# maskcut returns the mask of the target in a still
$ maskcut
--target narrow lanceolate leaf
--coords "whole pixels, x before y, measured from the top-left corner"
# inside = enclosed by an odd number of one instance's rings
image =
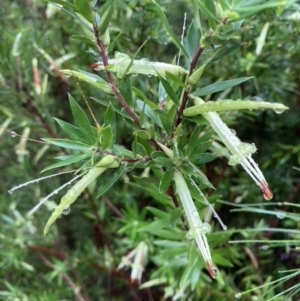
[[[112,140],[111,144],[114,144],[116,136],[116,129],[117,131],[116,124],[116,119],[114,110],[112,105],[110,102],[110,104],[107,108],[104,117],[104,123],[106,126],[110,126],[110,128],[112,135]]]
[[[80,71],[75,71],[67,69],[63,69],[65,70],[60,70],[60,72],[66,75],[73,76],[74,76],[80,80],[85,82],[91,85],[100,91],[105,93],[108,94],[112,94],[112,91],[108,83],[103,80],[102,78],[95,74],[79,70]]]
[[[62,139],[56,139],[46,138],[42,138],[42,140],[50,144],[51,144],[64,148],[68,149],[72,149],[81,151],[85,151],[85,152],[93,150],[92,149],[92,147],[90,145],[82,143],[77,141]]]
[[[179,105],[179,99],[175,92],[171,86],[168,82],[168,81],[161,77],[160,76],[160,81],[165,91],[170,98],[174,103],[174,104]]]
[[[98,27],[99,35],[102,36],[105,32],[107,29],[113,13],[114,9],[114,4],[112,3],[101,15],[100,21],[98,25]]]
[[[93,17],[92,12],[90,7],[89,2],[88,0],[74,0],[74,1],[76,8],[77,12],[78,12],[82,15],[91,23],[93,23]]]
[[[97,198],[104,194],[107,190],[108,191],[119,178],[130,169],[126,164],[124,164],[114,170],[113,171],[113,172],[104,182],[99,188],[97,192]]]
[[[189,189],[182,174],[177,170],[174,175],[174,179],[177,193],[182,205],[189,224],[190,230],[188,234],[189,237],[195,239],[196,243],[201,254],[203,258],[207,269],[211,277],[214,278],[216,277],[216,273],[212,263],[211,255],[208,243],[207,242],[206,234],[210,232],[210,227],[207,223],[203,223],[200,218],[197,210],[192,199]]]
[[[217,16],[216,18],[216,13],[214,5],[214,2],[210,0],[204,0],[206,1],[201,0],[197,0],[196,2],[201,12],[204,14],[208,21],[211,28],[211,29],[215,29],[218,23]]]
[[[86,139],[86,141],[92,145],[95,144],[96,137],[96,133],[92,126],[91,125],[87,116],[83,110],[71,95],[69,95],[69,99],[70,105],[74,119],[75,123],[84,135]]]
[[[193,93],[191,94],[194,96],[202,96],[207,95],[221,91],[223,91],[229,88],[233,87],[250,79],[254,77],[243,77],[241,78],[236,78],[236,79],[219,82],[212,84],[197,90]]]
[[[66,8],[71,10],[75,10],[76,8],[77,7],[73,4],[72,3],[61,0],[52,0],[48,2],[58,4]]]
[[[278,113],[282,113],[289,108],[280,103],[275,103],[260,101],[254,101],[232,100],[218,100],[216,101],[210,101],[194,106],[188,108],[183,111],[184,116],[189,117],[209,112],[213,112],[213,111],[217,112],[221,111],[244,110],[244,109],[251,110],[259,110],[270,109]]]
[[[108,155],[103,158],[85,175],[63,196],[59,205],[55,209],[46,224],[44,231],[44,235],[47,233],[50,227],[62,213],[63,211],[70,207],[70,205],[74,203],[80,194],[99,176],[106,170],[109,168],[115,168],[119,166],[119,164],[116,160],[112,155]]]
[[[200,31],[196,26],[195,21],[193,20],[190,25],[188,30],[187,35],[184,42],[184,46],[186,50],[189,55],[189,60],[191,60],[192,59],[194,54],[199,47],[200,45],[199,40],[200,42]]]
[[[163,11],[162,10],[160,5],[155,2],[157,1],[152,0],[155,6],[154,7],[154,11],[156,11],[161,19],[164,25],[172,40],[175,45],[182,50],[185,56],[189,57],[188,54],[180,42],[177,36],[173,31]]]
[[[54,118],[56,122],[57,122],[64,133],[72,140],[79,141],[85,143],[86,141],[86,140],[82,134],[82,133],[79,128],[75,126],[57,118]]]
[[[160,181],[159,186],[159,191],[160,193],[164,193],[169,187],[173,179],[173,170],[167,170],[163,175]],[[169,158],[168,160],[170,160]]]
[[[134,102],[133,102],[131,81],[130,77],[125,77],[120,84],[119,89],[122,96],[129,108],[133,108]]]
[[[53,169],[65,166],[70,165],[74,163],[79,162],[88,158],[89,157],[91,157],[92,152],[88,153],[87,153],[76,155],[68,156],[67,155],[65,159],[61,161],[51,165],[41,171],[44,172]]]
[[[100,145],[102,150],[105,150],[112,146],[113,139],[113,135],[110,126],[106,126],[101,128],[100,137]]]

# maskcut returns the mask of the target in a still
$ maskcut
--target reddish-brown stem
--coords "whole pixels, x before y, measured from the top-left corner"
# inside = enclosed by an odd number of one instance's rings
[[[119,102],[121,106],[125,111],[134,123],[138,128],[143,129],[141,126],[137,117],[134,113],[127,105],[121,94],[119,92],[116,86],[112,76],[111,72],[105,69],[106,74],[111,88],[113,93]],[[99,38],[99,34],[98,29],[95,24],[93,25],[95,40],[96,38],[96,45],[98,49],[99,54],[102,60],[104,67],[108,67],[108,62],[107,57],[105,53],[105,48]],[[156,141],[152,138],[148,141],[154,146],[156,150],[159,150],[160,148]]]
[[[103,200],[105,204],[111,211],[114,215],[120,219],[124,219],[124,216],[123,215],[106,197],[103,197]]]
[[[116,86],[111,73],[107,70],[105,70],[109,83],[113,93],[119,102],[123,109],[124,109],[136,126],[140,128],[140,125],[138,120],[134,113],[131,110],[127,105],[123,98],[119,92]],[[96,45],[98,49],[99,54],[101,57],[104,66],[106,67],[108,66],[108,62],[107,57],[105,53],[105,48],[101,41],[100,42],[98,30],[95,24],[94,23],[93,29],[94,27],[94,34],[96,41]]]
[[[188,96],[190,91],[190,88],[186,88],[183,94],[181,104],[177,112],[176,120],[175,121],[173,126],[173,130],[178,126],[181,120],[182,115],[185,108],[188,100]],[[195,67],[201,54],[204,49],[200,47],[199,47],[194,54],[194,55],[191,61],[190,66],[188,77],[192,74]]]

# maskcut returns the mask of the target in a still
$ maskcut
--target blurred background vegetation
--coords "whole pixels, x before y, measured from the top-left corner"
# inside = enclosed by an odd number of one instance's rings
[[[170,251],[163,254],[163,247],[155,244],[155,232],[135,232],[138,224],[146,225],[153,220],[153,215],[145,209],[148,205],[164,211],[164,200],[151,185],[158,186],[156,178],[132,180],[134,175],[140,176],[144,170],[131,172],[99,199],[87,190],[72,207],[72,213],[60,219],[46,236],[41,233],[53,207],[53,201],[58,201],[62,191],[30,218],[25,215],[38,201],[70,179],[68,174],[29,185],[9,195],[8,191],[14,186],[41,177],[40,172],[53,162],[53,158],[64,153],[60,148],[19,138],[24,135],[36,140],[46,137],[64,138],[53,117],[72,123],[73,119],[69,108],[68,91],[85,108],[84,98],[88,100],[97,120],[101,120],[106,109],[95,100],[106,101],[108,97],[84,83],[60,74],[59,69],[88,70],[95,61],[88,53],[89,48],[76,37],[81,31],[69,15],[42,0],[11,1],[5,0],[1,2],[0,93],[1,154],[0,199],[0,299],[7,300],[183,300],[233,300],[236,296],[243,300],[299,300],[300,292],[300,242],[299,188],[300,131],[299,124],[300,84],[300,6],[295,2],[292,6],[266,9],[246,20],[238,33],[226,44],[227,56],[211,63],[201,80],[204,86],[217,81],[246,76],[255,77],[237,88],[210,95],[211,99],[230,97],[234,99],[252,97],[285,104],[290,110],[280,115],[265,111],[227,114],[227,121],[243,141],[253,142],[259,147],[255,159],[260,165],[274,194],[271,203],[264,203],[259,190],[239,167],[229,168],[225,159],[219,158],[205,165],[204,171],[217,190],[208,192],[212,196],[219,194],[221,201],[214,205],[228,228],[222,235],[212,234],[212,255],[220,270],[221,279],[213,281],[202,270],[200,280],[192,288],[185,286],[188,273],[181,259]],[[137,55],[156,61],[171,63],[178,50],[170,41],[169,35],[151,5],[151,0],[116,1],[110,28],[111,40],[120,35],[110,52],[119,51],[133,56],[146,39],[147,42]],[[150,246],[147,263],[143,272],[142,283],[154,279],[161,279],[158,285],[142,289],[130,279],[130,271],[116,270],[122,258],[141,241],[148,241]],[[163,9],[176,35],[181,38],[185,12],[187,27],[194,17],[193,1],[162,1],[157,1]],[[118,144],[130,147],[132,140],[131,128],[118,117]],[[135,85],[145,91],[157,91],[157,78],[135,77]],[[257,40],[266,25],[268,29],[266,40],[261,53],[257,49]],[[208,51],[200,58],[204,61],[210,55]],[[213,219],[215,234],[220,229]],[[164,265],[165,257],[170,262],[169,266]],[[106,1],[98,1],[98,7]],[[249,293],[238,295],[252,289]],[[275,280],[286,277],[272,284]]]

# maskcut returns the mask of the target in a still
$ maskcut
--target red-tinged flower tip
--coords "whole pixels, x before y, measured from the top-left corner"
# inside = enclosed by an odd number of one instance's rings
[[[273,194],[269,188],[266,183],[262,182],[258,183],[258,185],[260,188],[263,194],[264,199],[267,200],[267,201],[272,199],[273,195]]]
[[[206,267],[210,276],[214,279],[216,276],[216,269],[213,267],[211,262],[209,261],[205,261]]]
[[[91,65],[90,64],[90,69],[97,71],[99,71],[103,68],[100,67],[103,67],[103,64],[96,62],[98,63],[95,63]]]

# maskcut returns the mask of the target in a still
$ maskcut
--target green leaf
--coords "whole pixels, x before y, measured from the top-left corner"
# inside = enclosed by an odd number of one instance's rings
[[[219,254],[217,252],[213,254],[213,259],[215,264],[219,266],[228,267],[233,267],[233,264],[227,259],[223,256]]]
[[[125,77],[124,77],[119,87],[120,92],[129,108],[133,108],[133,102],[131,86],[131,80],[129,76]]]
[[[149,140],[151,137],[151,136],[147,131],[143,130],[139,130],[132,133],[136,136],[138,136],[145,140]]]
[[[95,42],[87,37],[82,35],[72,35],[72,37],[71,38],[78,41],[82,42],[82,43],[87,45],[91,47],[94,47],[95,46]]]
[[[150,101],[141,91],[134,87],[132,87],[132,91],[138,96],[147,104],[149,108],[153,110],[156,109],[157,109],[157,105]]]
[[[276,1],[268,1],[266,2],[261,0],[259,1],[241,1],[234,9],[235,12],[239,13],[241,18],[245,18],[256,14],[265,9],[270,8],[276,8],[281,7],[285,5],[285,1],[280,1],[282,0]]]
[[[138,229],[138,232],[154,232],[160,230],[160,229],[168,227],[170,224],[169,220],[167,219],[158,219],[160,220],[155,220],[155,221],[149,224]]]
[[[132,150],[134,154],[135,158],[138,157],[147,157],[148,155],[146,150],[143,144],[138,143],[137,140],[138,139],[135,139],[132,144]]]
[[[98,25],[98,27],[99,35],[102,36],[105,32],[107,29],[113,13],[114,9],[114,3],[108,7],[103,13],[102,11],[100,22]]]
[[[153,199],[162,204],[165,205],[171,206],[173,204],[172,203],[169,197],[164,194],[160,194],[159,191],[158,187],[158,183],[154,183],[150,180],[147,178],[139,178],[135,177],[135,179],[136,183],[130,182],[131,183],[127,183],[132,186],[137,187],[141,189],[153,198]]]
[[[110,125],[109,126],[103,127],[101,128],[100,135],[100,145],[102,150],[105,150],[111,147],[113,142],[113,136]]]
[[[64,133],[72,140],[83,142],[86,142],[86,140],[82,135],[82,133],[78,127],[75,127],[75,126],[57,118],[54,118],[56,122],[57,122]]]
[[[154,230],[153,235],[154,235],[167,240],[171,240],[176,241],[184,239],[182,233],[177,231],[165,229]]]
[[[127,114],[113,106],[112,107],[115,113],[119,114],[117,115],[123,116],[121,117],[127,120],[131,120],[131,119]],[[95,100],[98,104],[99,103],[104,106],[107,107],[111,104],[106,101],[94,98],[95,97],[91,97],[91,99]]]
[[[113,149],[115,150],[118,155],[120,155],[120,157],[124,157],[123,156],[126,158],[134,159],[134,157],[133,153],[129,150],[122,146],[116,145],[114,145]]]
[[[147,104],[142,102],[140,99],[137,99],[136,102],[137,105],[140,110],[141,111],[147,116],[157,125],[161,128],[162,128],[162,123],[158,117],[157,114],[156,115]]]
[[[193,163],[194,164],[198,166],[201,166],[207,163],[212,161],[218,157],[217,155],[210,153],[203,153],[201,154],[197,154],[193,155],[189,158]]]
[[[184,41],[184,46],[189,56],[189,60],[191,60],[193,57],[196,51],[200,46],[200,33],[198,29],[195,24],[194,20],[193,20],[190,25],[188,30],[187,35]]]
[[[92,12],[90,7],[89,2],[88,0],[74,0],[74,3],[76,7],[76,11],[78,12],[83,16],[91,23],[93,24],[94,22],[94,20]]]
[[[154,162],[163,167],[171,167],[173,164],[172,160],[168,157],[167,158],[166,154],[160,151],[154,151],[156,152],[152,152],[151,157]]]
[[[165,91],[170,98],[174,103],[175,104],[178,106],[179,104],[179,99],[175,92],[169,83],[165,79],[158,75],[161,83],[164,88]]]
[[[153,11],[157,12],[163,23],[173,42],[179,49],[181,49],[185,56],[189,57],[186,51],[173,31],[170,25],[169,24],[167,19],[159,4],[158,4],[153,0],[152,1],[152,3],[154,3]]]
[[[166,114],[169,120],[174,120],[177,113],[177,108],[178,108],[174,103],[174,106],[173,104],[169,110],[167,110]]]
[[[89,152],[91,153],[87,153],[75,155],[65,156],[67,158],[62,161],[55,163],[49,166],[42,170],[42,172],[43,172],[57,168],[73,164],[77,162],[79,162],[88,158],[92,156],[90,155],[93,153]]]
[[[170,217],[170,223],[172,228],[174,228],[176,225],[178,221],[178,220],[182,214],[182,209],[180,208],[174,208],[176,209],[172,210]]]
[[[168,219],[169,217],[169,213],[166,212],[161,210],[154,207],[148,206],[147,209],[148,210],[156,217],[160,219]]]
[[[58,146],[62,148],[78,150],[82,151],[89,152],[93,149],[92,148],[90,145],[80,142],[71,140],[61,139],[42,138],[42,140],[50,144],[52,144]]]
[[[227,55],[228,54],[232,53],[237,50],[240,49],[241,46],[240,43],[237,43],[235,44],[228,47],[227,48],[225,44],[225,47],[219,48],[217,50],[213,57],[209,59],[209,63],[211,63],[218,60],[223,57]]]
[[[199,180],[203,185],[214,189],[213,185],[210,182],[205,174],[196,166],[191,162],[187,163],[189,164],[182,164],[181,168],[180,166],[180,171],[185,175],[188,177],[193,176]]]
[[[211,139],[214,134],[214,130],[213,132],[212,130],[208,132],[203,135],[198,139],[198,143],[201,144],[199,143],[204,143]]]
[[[100,186],[97,192],[97,198],[99,198],[101,196],[113,186],[121,176],[127,172],[129,168],[128,168],[127,164],[123,164],[118,168],[113,170],[112,174],[110,174],[110,176],[106,178],[105,182],[101,185]]]
[[[169,187],[173,179],[173,170],[167,170],[163,175],[160,181],[159,186],[159,191],[160,193],[164,193]]]
[[[200,10],[205,16],[207,19],[211,29],[216,29],[218,22],[216,15],[215,8],[214,4],[212,0],[197,0],[197,2],[196,2]]]
[[[201,127],[199,126],[197,126],[193,131],[189,139],[189,144],[188,142],[187,151],[184,153],[188,156],[192,153],[194,149],[199,143],[199,138],[202,131]]]
[[[185,87],[185,83],[177,76],[167,71],[166,70],[165,75],[166,79],[170,80],[175,83],[180,87],[184,88]]]
[[[95,130],[92,127],[85,113],[79,105],[71,95],[69,93],[69,99],[70,105],[74,119],[75,123],[77,126],[83,133],[85,135],[86,141],[92,145],[95,144],[96,136]]]
[[[163,128],[168,135],[171,135],[172,127],[172,123],[168,117],[165,112],[157,109],[156,109],[152,112],[158,117],[161,122]]]
[[[112,140],[111,144],[113,144],[115,143],[117,127],[116,118],[114,110],[112,104],[110,103],[106,110],[104,117],[104,123],[106,126],[110,126],[110,128],[112,136]]]
[[[194,96],[203,96],[207,95],[221,91],[225,90],[232,87],[239,85],[239,84],[244,82],[253,78],[254,77],[242,77],[240,78],[236,78],[236,79],[219,82],[212,84],[197,90],[193,93],[191,94]]]
[[[62,0],[50,0],[52,1],[47,1],[54,4],[58,4],[68,9],[75,10],[76,8],[77,7],[73,4],[69,2]]]
[[[213,141],[206,141],[208,142],[201,143],[197,143],[197,145],[193,146],[195,147],[189,146],[188,152],[188,156],[189,158],[193,156],[202,154],[203,153],[211,146],[212,142]]]
[[[87,83],[91,85],[100,91],[105,93],[111,95],[113,94],[111,89],[108,83],[104,81],[101,77],[95,74],[87,72],[81,70],[77,71],[70,70],[68,69],[63,69],[65,70],[60,70],[60,72],[66,75],[73,76],[77,77],[78,79]]]
[[[149,142],[140,136],[135,136],[136,141],[140,144],[143,145],[144,149],[146,150],[147,156],[150,156],[153,150]]]

